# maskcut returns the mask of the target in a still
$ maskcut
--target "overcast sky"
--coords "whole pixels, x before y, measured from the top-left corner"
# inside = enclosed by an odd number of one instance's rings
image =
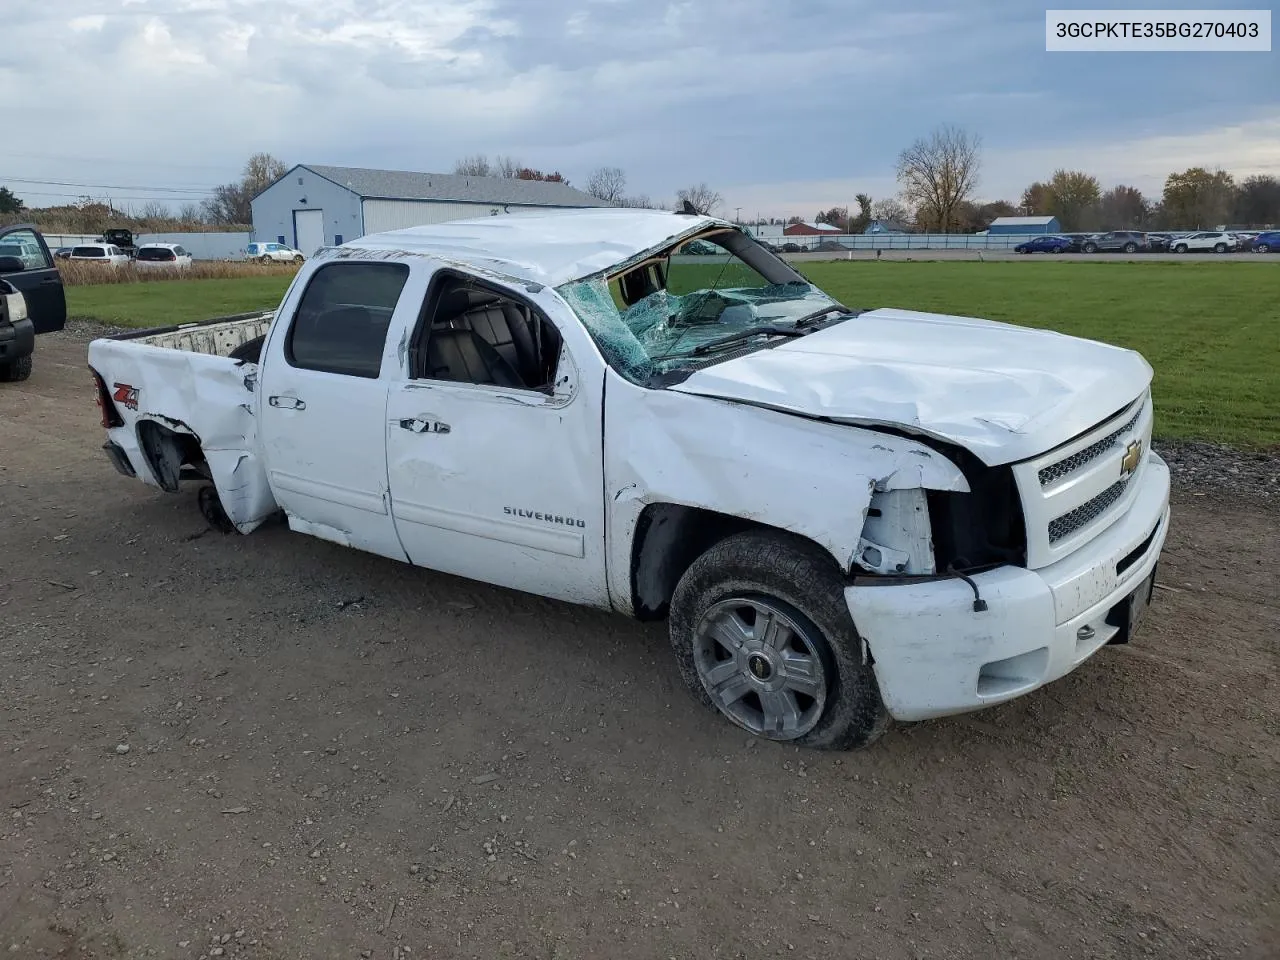
[[[617,165],[627,172],[629,189],[668,202],[681,185],[704,180],[722,193],[730,216],[812,214],[866,191],[877,199],[894,194],[893,161],[905,144],[945,121],[981,134],[985,150],[979,197],[1017,201],[1023,187],[1063,165],[1096,173],[1106,186],[1126,181],[1157,197],[1167,172],[1193,165],[1221,166],[1238,175],[1280,171],[1280,53],[1045,53],[1044,5],[1027,0],[147,0],[55,0],[3,3],[0,60],[4,134],[0,141],[0,179],[33,206],[66,202],[78,195],[198,200],[210,185],[235,179],[248,153],[264,149],[287,161],[448,172],[459,156],[479,152],[510,154],[539,169],[558,169],[579,186],[597,165]],[[1271,5],[1161,0],[1163,8]],[[1054,0],[1054,8],[1140,5]]]

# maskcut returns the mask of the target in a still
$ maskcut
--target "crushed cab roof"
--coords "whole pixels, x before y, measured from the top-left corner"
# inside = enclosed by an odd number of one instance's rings
[[[604,271],[649,250],[711,226],[733,227],[731,223],[711,217],[631,208],[598,208],[556,211],[527,215],[493,216],[445,222],[367,235],[345,243],[344,247],[377,251],[400,251],[471,264],[515,278],[554,287]]]

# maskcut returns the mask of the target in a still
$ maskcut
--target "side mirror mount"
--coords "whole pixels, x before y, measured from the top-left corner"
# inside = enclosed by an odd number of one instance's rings
[[[0,275],[25,271],[25,264],[19,257],[9,256],[0,256]]]

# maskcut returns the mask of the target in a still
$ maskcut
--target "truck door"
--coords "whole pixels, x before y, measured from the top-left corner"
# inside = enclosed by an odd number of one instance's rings
[[[264,349],[257,388],[259,429],[269,483],[277,503],[286,511],[291,529],[405,561],[390,512],[385,457],[387,377],[400,377],[396,346],[387,347],[388,330],[411,327],[422,298],[402,296],[411,274],[408,264],[395,262],[348,260],[324,264],[308,278],[304,289],[290,293]]]
[[[0,227],[0,256],[14,256],[23,261],[24,269],[18,272],[6,273],[2,276],[22,293],[36,334],[58,331],[64,329],[66,318],[66,304],[63,284],[43,237],[33,228],[28,226]]]
[[[606,606],[602,444],[602,371],[576,365],[573,356],[588,357],[585,330],[566,324],[562,328],[548,318],[565,308],[543,288],[540,295],[448,269],[434,275],[408,354],[407,379],[390,388],[386,421],[388,472],[393,513],[402,544],[413,563],[474,579],[577,602]]]

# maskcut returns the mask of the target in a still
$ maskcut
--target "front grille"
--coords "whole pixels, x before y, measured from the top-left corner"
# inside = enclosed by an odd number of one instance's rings
[[[1038,477],[1041,486],[1046,486],[1076,471],[1106,453],[1114,444],[1118,438],[1133,428],[1142,413],[1143,405],[1139,404],[1137,409],[1126,423],[1105,437],[1064,459],[1039,470]]]
[[[1070,535],[1095,520],[1123,495],[1130,477],[1126,477],[1119,480],[1088,501],[1051,521],[1048,526],[1048,534],[1050,545]]]

